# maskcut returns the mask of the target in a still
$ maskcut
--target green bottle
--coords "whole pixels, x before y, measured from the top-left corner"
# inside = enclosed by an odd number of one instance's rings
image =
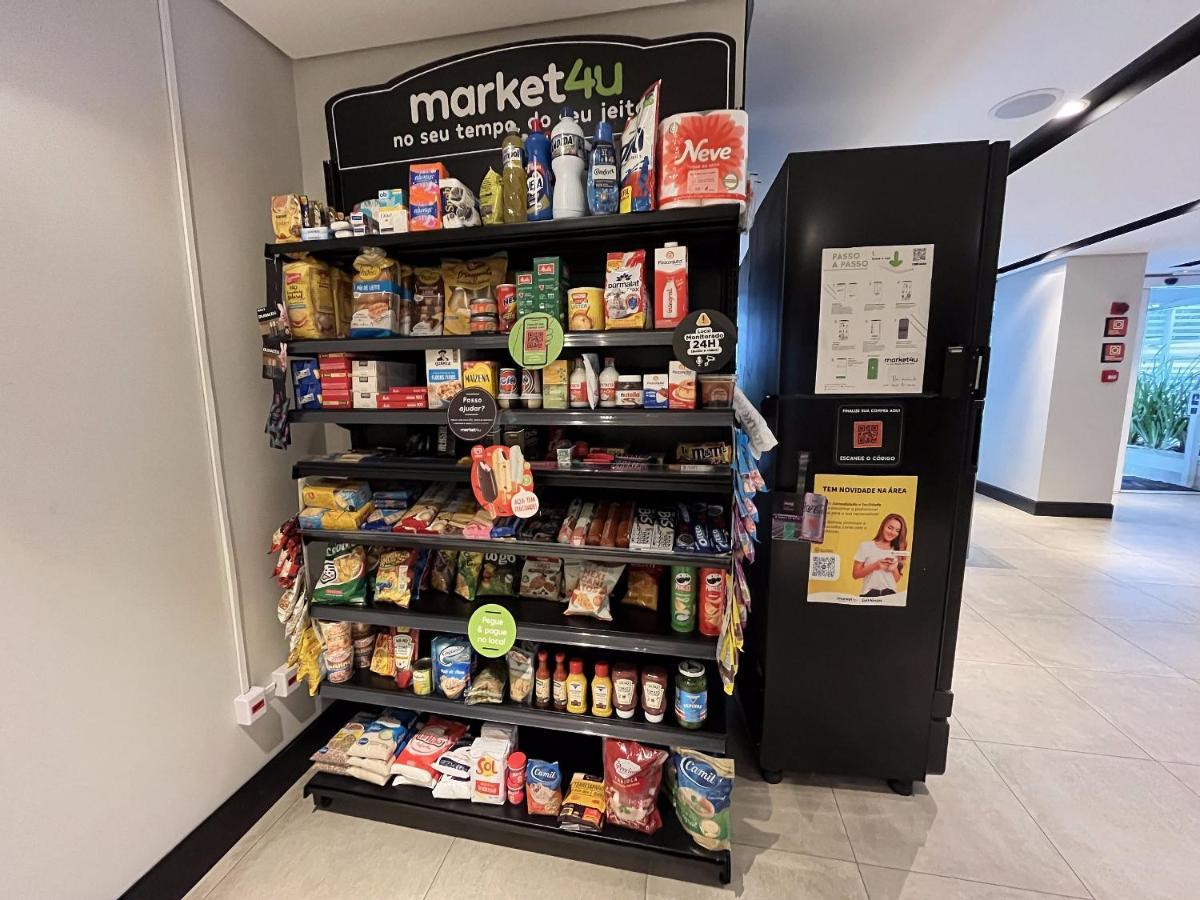
[[[524,159],[523,142],[515,127],[508,131],[502,142],[501,150],[502,162],[502,206],[504,223],[523,223],[527,221],[527,177]]]

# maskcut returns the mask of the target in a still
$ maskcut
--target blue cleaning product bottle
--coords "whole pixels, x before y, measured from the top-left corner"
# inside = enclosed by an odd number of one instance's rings
[[[550,220],[553,216],[552,199],[553,194],[550,153],[550,141],[543,130],[540,117],[535,117],[531,124],[531,130],[525,142],[525,147],[527,178],[527,220],[532,221]]]
[[[587,196],[588,208],[593,215],[612,214],[618,212],[619,198],[619,187],[618,166],[611,125],[606,121],[602,121],[597,126],[589,161],[587,185]]]

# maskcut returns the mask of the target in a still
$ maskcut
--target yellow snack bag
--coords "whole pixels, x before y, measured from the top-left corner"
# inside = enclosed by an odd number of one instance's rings
[[[489,298],[495,303],[497,286],[503,283],[507,267],[507,253],[501,253],[494,256],[464,261],[449,259],[442,261],[442,276],[445,288],[445,316],[443,324],[443,333],[449,335],[470,335],[470,309],[472,301]]]
[[[296,258],[283,265],[283,288],[284,300],[293,337],[300,339],[332,338],[336,336],[336,323],[330,271],[328,265],[305,254],[299,254]]]
[[[478,196],[479,205],[482,224],[487,225],[501,224],[503,220],[502,193],[502,182],[499,173],[489,167],[488,171],[483,178]]]

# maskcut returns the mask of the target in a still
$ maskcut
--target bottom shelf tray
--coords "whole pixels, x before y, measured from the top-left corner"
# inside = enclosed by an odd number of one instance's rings
[[[599,834],[583,834],[559,830],[553,818],[527,815],[522,808],[508,805],[496,806],[432,798],[431,791],[413,786],[381,787],[341,775],[317,773],[305,784],[304,796],[312,796],[318,809],[521,849],[691,882],[728,884],[731,876],[731,857],[729,851],[706,851],[696,847],[677,821],[668,801],[660,805],[664,826],[651,836],[630,830],[608,826]]]

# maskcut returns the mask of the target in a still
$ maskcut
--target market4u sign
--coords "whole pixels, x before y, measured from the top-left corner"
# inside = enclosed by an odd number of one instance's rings
[[[499,170],[499,145],[510,124],[527,133],[534,116],[539,116],[548,133],[564,105],[572,106],[589,137],[599,122],[609,120],[618,138],[633,105],[650,84],[662,79],[660,115],[735,106],[735,44],[731,36],[713,33],[692,33],[656,39],[606,35],[532,39],[455,56],[411,70],[384,84],[351,89],[334,96],[325,105],[336,204],[345,208],[386,188],[407,187],[408,164],[442,159],[452,174],[476,191],[489,165]]]

